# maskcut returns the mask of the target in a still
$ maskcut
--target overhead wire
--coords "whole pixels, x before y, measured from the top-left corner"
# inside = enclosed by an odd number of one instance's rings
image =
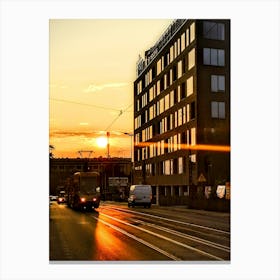
[[[120,112],[120,110],[118,109],[107,107],[91,104],[88,104],[75,101],[67,100],[64,99],[50,98],[50,100],[58,102],[61,102],[73,104],[85,106],[94,107],[100,109],[106,110],[110,110]],[[130,107],[132,105],[131,103]]]
[[[122,110],[117,109],[113,108],[106,107],[92,104],[88,104],[75,101],[67,100],[64,99],[50,98],[50,100],[58,102],[62,102],[67,103],[79,105],[92,107],[104,110],[109,110],[119,112],[119,113],[116,117],[108,126],[105,130],[106,131],[108,131],[112,126],[118,119],[123,113],[128,112],[132,112],[127,110],[134,104],[132,102],[129,106]]]
[[[122,114],[128,110],[128,108],[130,108],[133,104],[134,103],[130,104],[127,108],[123,110],[119,110],[119,114],[117,116],[109,125],[105,130],[106,131],[108,131],[111,127],[118,119]]]

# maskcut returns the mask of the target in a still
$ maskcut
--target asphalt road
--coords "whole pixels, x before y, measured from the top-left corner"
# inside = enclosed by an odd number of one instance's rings
[[[230,261],[230,215],[226,213],[221,213],[186,209],[182,207],[162,207],[152,206],[149,210],[142,207],[129,208],[123,203],[113,203],[103,202],[97,210],[90,212],[81,212],[72,210],[65,205],[52,202],[50,206],[50,220],[49,224],[50,240],[49,244],[50,252],[50,261],[212,261]]]

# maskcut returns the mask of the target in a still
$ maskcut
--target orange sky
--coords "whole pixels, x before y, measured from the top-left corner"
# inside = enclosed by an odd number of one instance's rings
[[[131,157],[131,137],[121,132],[133,132],[133,83],[136,78],[136,64],[139,54],[143,56],[145,51],[154,45],[161,35],[172,21],[171,19],[164,20],[156,19],[152,20],[138,19],[112,20],[108,19],[100,20],[56,20],[50,20],[49,31],[49,55],[50,63],[49,90],[50,106],[49,110],[50,144],[56,148],[52,151],[56,157],[78,157],[78,150],[92,150],[95,157],[108,155],[106,147],[97,147],[97,138],[103,135],[106,136],[106,131],[110,131],[110,156]]]

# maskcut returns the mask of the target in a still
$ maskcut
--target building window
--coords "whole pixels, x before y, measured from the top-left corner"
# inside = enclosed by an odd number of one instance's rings
[[[181,47],[180,38],[178,38],[177,41],[177,57],[181,52]]]
[[[220,66],[224,66],[225,64],[225,60],[224,56],[225,56],[224,50],[220,49],[216,49],[204,48],[203,51],[203,63],[206,65]]]
[[[177,66],[178,74],[178,80],[182,75],[182,63],[181,59],[178,63],[178,68]]]
[[[160,92],[164,90],[164,76],[162,76],[162,78],[160,80]]]
[[[142,90],[142,81],[139,81],[137,84],[137,96]]]
[[[219,23],[207,21],[204,21],[203,24],[203,34],[204,38],[218,40],[224,40],[225,38],[225,26],[223,23]]]
[[[172,62],[174,58],[174,49],[173,44],[170,48],[170,62]]]
[[[225,76],[221,75],[211,75],[211,91],[214,92],[225,91]]]
[[[225,119],[225,102],[218,102],[214,101],[212,102],[211,103],[211,116],[212,118]]]
[[[184,158],[180,157],[178,159],[178,174],[182,174],[183,172],[183,159]]]
[[[195,23],[192,23],[190,26],[190,44],[194,39],[195,41]]]
[[[177,78],[177,68],[175,64],[173,67],[173,74],[172,72],[173,78],[173,83]]]
[[[191,76],[191,77],[187,79],[187,96],[190,96],[193,92],[193,76]]]
[[[185,44],[186,42],[185,38],[185,34],[184,32],[181,36],[181,50],[182,52],[185,48]]]
[[[174,91],[171,91],[170,94],[170,106],[171,108],[174,104]]]
[[[168,93],[165,97],[165,103],[164,101],[165,105],[165,110],[168,110],[170,106],[169,101],[169,95]]]
[[[169,53],[166,53],[164,56],[164,69],[169,63]]]
[[[186,47],[189,46],[189,29],[187,29],[186,32]]]
[[[190,105],[190,119],[194,119],[195,117],[195,102],[192,102]]]
[[[161,60],[160,58],[157,62],[157,75],[159,75],[160,74],[162,70],[161,65]]]
[[[195,66],[195,48],[193,48],[188,54],[188,70],[189,70],[193,67]]]
[[[181,89],[180,87],[181,91],[181,100],[185,98],[186,96],[186,89],[185,82],[181,84]]]
[[[196,128],[191,128],[191,145],[196,145]]]

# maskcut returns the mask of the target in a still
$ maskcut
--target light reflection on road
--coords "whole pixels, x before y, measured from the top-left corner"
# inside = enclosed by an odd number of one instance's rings
[[[93,259],[100,260],[117,260],[118,256],[122,255],[122,252],[120,252],[122,247],[119,237],[116,236],[116,233],[113,234],[111,229],[107,226],[98,221],[97,220],[93,241],[93,245],[96,249],[94,253]]]

